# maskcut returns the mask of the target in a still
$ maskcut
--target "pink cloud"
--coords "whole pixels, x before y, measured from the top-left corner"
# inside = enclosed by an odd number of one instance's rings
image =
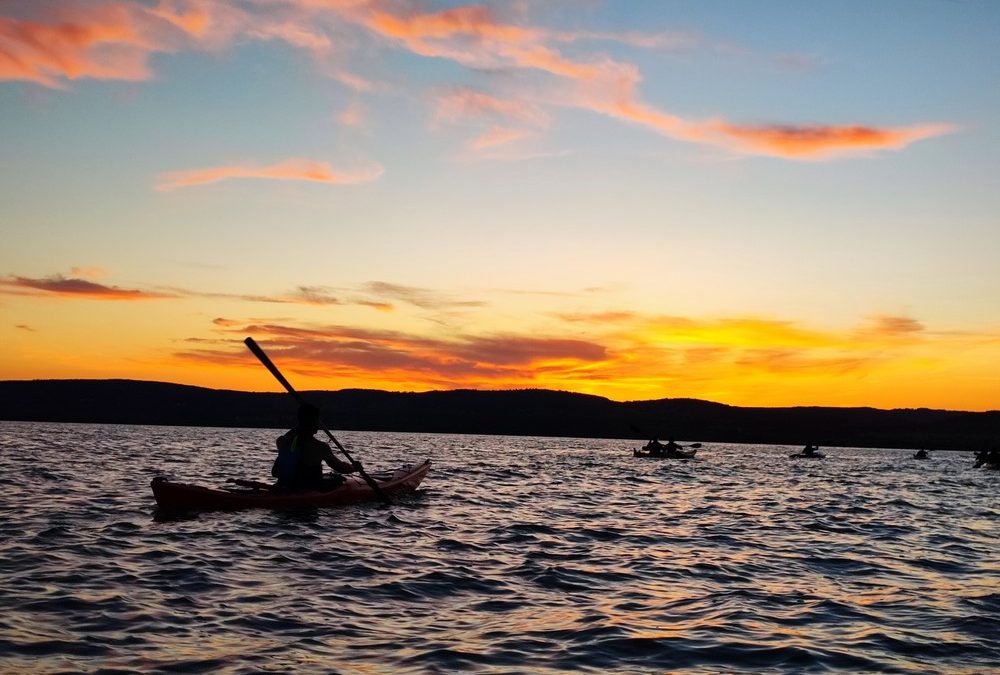
[[[499,127],[493,127],[469,141],[468,147],[473,150],[484,150],[511,143],[525,138],[532,133],[522,129],[518,129]]]
[[[365,168],[348,171],[336,171],[327,163],[304,159],[291,159],[268,166],[235,165],[162,173],[156,188],[161,191],[168,191],[186,187],[208,184],[230,179],[247,178],[306,181],[333,184],[355,184],[375,181],[383,172],[382,166],[375,164]]]
[[[338,122],[344,126],[355,127],[364,125],[367,111],[364,105],[357,101],[354,101],[343,110],[337,117]]]
[[[468,87],[455,87],[438,93],[436,97],[434,115],[435,119],[440,121],[485,120],[513,120],[537,127],[545,126],[550,123],[550,116],[544,109],[537,105],[522,101],[509,99],[502,99]]]

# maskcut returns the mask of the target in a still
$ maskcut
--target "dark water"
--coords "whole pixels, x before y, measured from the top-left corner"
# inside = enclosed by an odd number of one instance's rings
[[[352,433],[337,436],[372,470],[430,457],[435,463],[421,490],[390,508],[371,505],[293,513],[251,511],[157,522],[148,482],[157,473],[217,485],[230,476],[261,478],[269,471],[274,431],[218,429],[0,423],[0,672],[182,671],[187,672],[604,672],[820,672],[975,673],[1000,671],[1000,472],[973,470],[970,453],[939,453],[920,463],[904,451],[829,449],[825,461],[789,461],[789,447],[706,445],[692,462],[632,460],[629,441]]]

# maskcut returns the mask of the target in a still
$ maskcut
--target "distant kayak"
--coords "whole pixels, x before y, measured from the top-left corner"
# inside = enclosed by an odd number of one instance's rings
[[[925,460],[929,459],[929,455],[924,451],[919,451],[913,455],[913,459],[921,460]]]
[[[800,452],[798,453],[793,453],[789,455],[790,458],[803,459],[821,459],[826,457],[826,455],[821,453],[805,454]]]
[[[290,492],[273,490],[263,485],[247,481],[241,481],[254,487],[212,488],[170,481],[162,477],[153,478],[151,486],[158,507],[165,511],[235,510],[253,508],[284,509],[294,508],[339,506],[369,501],[376,501],[380,498],[360,476],[347,476],[344,483],[333,489],[325,491],[302,491]],[[414,491],[427,474],[431,464],[429,459],[421,463],[382,473],[371,473],[371,477],[386,495],[395,495]]]
[[[695,457],[697,450],[696,448],[673,451],[666,451],[661,454],[653,454],[648,451],[633,449],[633,456],[639,458],[662,459],[690,459]]]

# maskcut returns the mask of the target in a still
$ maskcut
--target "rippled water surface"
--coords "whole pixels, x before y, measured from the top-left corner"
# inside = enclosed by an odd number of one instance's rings
[[[206,513],[177,520],[156,520],[149,480],[157,474],[218,486],[228,477],[264,478],[269,472],[275,430],[0,423],[0,672],[182,671],[187,672],[549,672],[578,670],[632,672],[998,672],[1000,662],[1000,471],[973,470],[970,453],[937,453],[922,463],[905,451],[829,449],[825,461],[790,461],[788,447],[705,444],[693,462],[632,459],[633,441],[343,432],[337,436],[372,471],[430,457],[435,464],[420,490],[388,508],[373,504],[299,512]]]

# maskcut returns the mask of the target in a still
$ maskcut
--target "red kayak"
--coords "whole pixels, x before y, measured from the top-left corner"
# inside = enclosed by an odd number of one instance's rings
[[[243,485],[250,484],[254,487],[211,488],[190,484],[170,481],[162,477],[153,478],[151,486],[158,507],[165,511],[235,510],[253,508],[286,509],[293,508],[339,506],[380,499],[362,477],[352,475],[347,477],[345,482],[336,488],[325,491],[303,491],[289,492],[273,490],[264,484],[242,481]],[[414,491],[425,477],[431,465],[430,459],[421,463],[381,473],[370,473],[371,477],[386,495],[395,495]]]

